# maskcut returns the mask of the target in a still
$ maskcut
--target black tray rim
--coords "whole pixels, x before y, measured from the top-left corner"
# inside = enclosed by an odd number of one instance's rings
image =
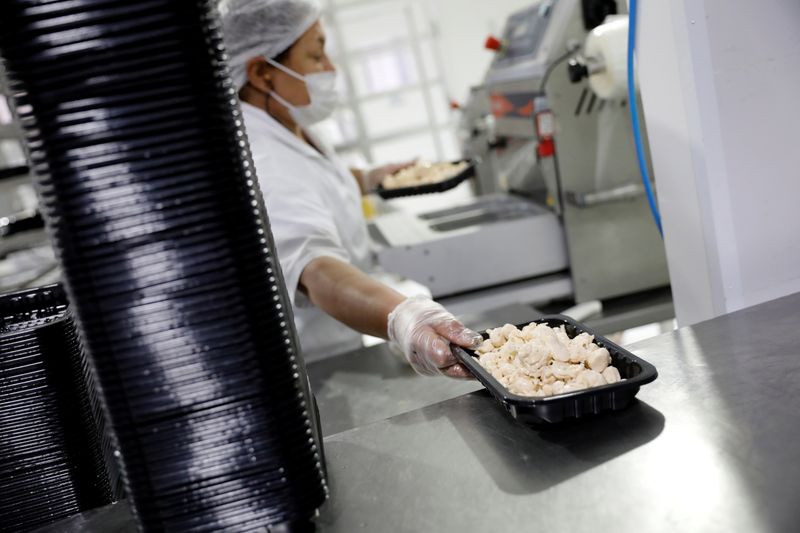
[[[658,376],[658,371],[654,365],[598,334],[592,329],[567,316],[558,314],[551,314],[542,316],[527,323],[515,326],[519,328],[533,322],[540,323],[554,320],[575,327],[580,334],[584,332],[594,336],[594,342],[640,365],[643,371],[637,376],[615,383],[552,396],[524,396],[512,393],[498,381],[476,360],[475,351],[457,346],[451,345],[452,352],[456,357],[494,397],[503,403],[523,407],[535,407],[594,396],[599,394],[629,389],[637,389],[643,385],[653,382]],[[485,339],[487,334],[482,333]]]
[[[456,164],[466,162],[469,166],[454,176],[440,182],[409,187],[390,189],[384,189],[381,183],[372,191],[385,200],[396,198],[449,191],[454,188],[467,179],[475,175],[475,170],[477,163],[477,159],[458,159],[449,163]]]

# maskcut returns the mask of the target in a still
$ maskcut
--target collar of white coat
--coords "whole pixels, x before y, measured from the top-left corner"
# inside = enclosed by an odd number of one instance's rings
[[[241,108],[248,128],[256,128],[256,131],[267,133],[294,150],[310,157],[318,158],[332,162],[332,149],[311,132],[304,130],[306,135],[323,153],[315,149],[302,139],[298,137],[273,117],[263,110],[244,101],[240,101]]]

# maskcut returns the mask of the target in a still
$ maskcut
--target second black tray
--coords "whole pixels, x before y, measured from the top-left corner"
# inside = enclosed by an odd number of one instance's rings
[[[474,176],[475,172],[475,161],[465,161],[469,164],[466,168],[454,176],[445,180],[433,183],[415,186],[389,189],[383,188],[382,184],[377,187],[374,191],[377,195],[384,199],[388,199],[441,192],[444,192],[454,188],[468,178]],[[456,161],[453,163],[459,163],[463,161]]]

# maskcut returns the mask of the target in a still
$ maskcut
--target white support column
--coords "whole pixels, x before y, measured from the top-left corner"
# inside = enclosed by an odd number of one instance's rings
[[[640,84],[665,233],[665,243],[678,320],[683,326],[800,290],[800,145],[800,30],[800,3],[795,0],[765,0],[758,2],[731,2],[727,0],[640,0],[638,62]]]

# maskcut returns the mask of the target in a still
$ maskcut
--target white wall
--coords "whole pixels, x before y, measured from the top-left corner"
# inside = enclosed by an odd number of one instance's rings
[[[500,35],[508,14],[532,4],[538,0],[497,0],[493,2],[482,0],[325,0],[329,15],[333,15],[341,32],[329,31],[332,50],[339,65],[353,81],[357,102],[352,105],[355,113],[343,109],[330,129],[333,144],[347,148],[340,154],[357,167],[369,158],[374,162],[396,161],[419,157],[432,160],[456,158],[461,154],[455,130],[456,115],[448,107],[451,100],[465,103],[470,87],[481,83],[494,53],[482,47],[489,33]],[[395,75],[390,71],[373,74],[371,66],[402,69]],[[358,119],[363,124],[364,136],[358,134]],[[414,47],[418,47],[421,61],[417,61]],[[371,87],[376,80],[387,87]],[[370,74],[371,83],[365,83],[365,74]],[[374,95],[386,90],[391,90],[390,94]],[[417,85],[424,80],[426,89]],[[416,32],[419,38],[408,40]]]
[[[800,149],[796,148],[800,118],[800,3],[795,0],[768,0],[732,3],[728,0],[675,0],[668,2],[641,2],[638,65],[645,113],[665,231],[665,241],[679,324],[685,325],[785,295],[800,290]]]
[[[540,0],[420,0],[423,11],[434,25],[437,33],[443,73],[450,97],[463,102],[469,94],[469,88],[481,82],[494,53],[485,49],[483,45],[486,37],[491,33],[499,37],[509,14],[538,2]],[[356,5],[369,5],[380,6],[380,0],[326,0],[329,4],[341,7]],[[387,19],[387,27],[370,27],[370,33],[394,34],[396,24]],[[355,35],[351,38],[358,40],[363,39],[362,35]]]
[[[493,57],[493,52],[484,48],[484,40],[490,33],[500,37],[507,16],[513,12],[532,5],[534,0],[429,0],[426,5],[437,27],[445,80],[451,97],[462,103],[466,101],[470,87],[480,83]]]

